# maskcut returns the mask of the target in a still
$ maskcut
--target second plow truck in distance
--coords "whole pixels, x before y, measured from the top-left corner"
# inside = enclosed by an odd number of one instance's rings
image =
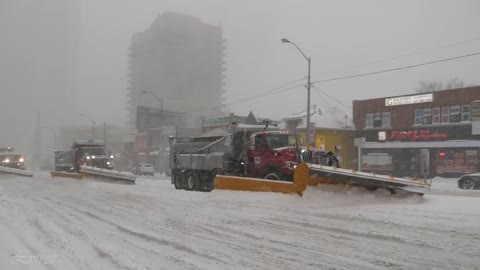
[[[171,183],[178,189],[202,191],[210,191],[214,189],[222,189],[252,191],[263,191],[301,194],[309,186],[316,186],[320,184],[337,184],[364,187],[368,190],[387,189],[393,194],[398,192],[422,195],[430,190],[431,182],[427,182],[427,175],[422,179],[400,178],[384,175],[379,175],[340,168],[336,154],[329,152],[306,149],[300,146],[298,136],[294,133],[286,131],[266,131],[268,126],[264,128],[253,125],[231,124],[222,135],[207,134],[203,136],[187,138],[170,138],[170,155]],[[424,154],[421,163],[424,172],[428,172],[428,155]]]
[[[71,150],[65,151],[55,151],[55,170],[50,173],[54,177],[58,177],[75,178],[80,179],[86,176],[89,177],[104,179],[105,180],[120,181],[128,183],[135,183],[136,177],[132,174],[114,171],[113,156],[106,156],[105,145],[103,142],[73,142],[72,145]]]

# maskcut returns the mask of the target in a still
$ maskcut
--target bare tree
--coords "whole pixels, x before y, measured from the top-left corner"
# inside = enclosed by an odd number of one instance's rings
[[[449,89],[462,88],[465,86],[464,82],[456,77],[451,79],[447,82],[445,89]]]
[[[451,79],[444,85],[441,81],[433,81],[429,82],[427,81],[423,81],[423,80],[419,82],[419,85],[416,90],[417,93],[424,93],[437,91],[442,90],[450,89],[461,88],[465,87],[465,83],[460,79],[456,77],[455,77]]]
[[[416,90],[417,93],[424,93],[436,91],[441,90],[443,89],[443,85],[442,82],[438,81],[432,81],[430,82],[424,81],[423,80],[419,82],[419,85],[417,89]]]

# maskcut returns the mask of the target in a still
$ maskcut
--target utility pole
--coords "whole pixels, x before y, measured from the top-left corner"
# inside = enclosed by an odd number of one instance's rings
[[[303,56],[307,61],[308,63],[308,69],[307,90],[307,106],[306,127],[306,141],[308,146],[310,146],[312,142],[311,134],[310,113],[310,106],[311,86],[311,57],[307,57],[305,53],[293,42],[285,38],[282,38],[281,41],[283,43],[289,43],[295,46],[297,49]]]
[[[107,131],[106,133],[107,126],[106,121],[104,121],[104,125],[103,136],[105,148],[107,143],[107,137],[106,135]]]
[[[310,113],[311,95],[311,58],[309,57],[307,58],[308,64],[308,70],[307,89],[307,114],[306,121],[307,121],[306,125],[307,139],[308,147],[311,145],[312,141],[311,135],[312,135],[310,119],[311,115]]]

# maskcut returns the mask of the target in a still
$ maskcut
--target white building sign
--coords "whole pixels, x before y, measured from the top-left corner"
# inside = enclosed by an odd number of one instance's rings
[[[426,94],[410,96],[395,97],[391,98],[386,98],[385,101],[385,106],[392,106],[403,105],[412,104],[423,103],[432,102],[433,100],[433,95],[431,92],[430,94]]]

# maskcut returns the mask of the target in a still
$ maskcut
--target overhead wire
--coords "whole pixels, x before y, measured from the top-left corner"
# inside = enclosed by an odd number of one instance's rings
[[[349,109],[352,109],[352,107],[348,105],[345,104],[339,100],[329,95],[323,91],[319,88],[314,85],[312,85],[312,87],[321,93],[333,100],[339,104]]]
[[[412,65],[382,70],[371,72],[358,74],[354,75],[338,77],[334,78],[314,81],[311,82],[313,83],[318,83],[334,81],[349,79],[354,78],[367,76],[384,73],[401,70],[407,69],[434,64],[444,62],[460,59],[475,56],[480,55],[480,52],[476,52],[478,53],[473,53],[454,57],[446,58],[438,60],[427,62]]]
[[[382,59],[376,60],[361,64],[349,66],[342,68],[326,71],[322,73],[330,73],[339,71],[343,71],[360,67],[376,64],[383,63],[395,60],[412,56],[417,55],[425,54],[431,52],[447,48],[465,44],[475,41],[479,41],[480,40],[480,36],[470,39],[451,43],[436,47],[428,49],[415,51],[410,53],[403,54],[396,56]]]
[[[313,81],[310,83],[319,83],[335,81],[368,76],[385,73],[402,70],[439,63],[451,61],[474,56],[480,55],[480,52],[473,53],[464,55],[437,60],[399,67],[370,72],[352,75],[333,78]],[[265,91],[255,95],[240,99],[230,102],[224,104],[224,106],[232,105],[249,101],[293,89],[303,85],[303,84],[294,85],[289,87],[288,86],[305,79],[303,76],[302,78],[272,89]],[[344,106],[350,109],[353,107],[347,105],[332,97],[322,91],[322,93]]]
[[[274,94],[285,91],[293,89],[303,85],[304,84],[299,84],[291,86],[290,85],[294,84],[300,81],[305,80],[305,77],[302,77],[302,78],[283,85],[260,93],[255,95],[229,102],[224,105],[231,105],[241,103],[252,100],[260,98]],[[291,87],[286,87],[289,86]]]

